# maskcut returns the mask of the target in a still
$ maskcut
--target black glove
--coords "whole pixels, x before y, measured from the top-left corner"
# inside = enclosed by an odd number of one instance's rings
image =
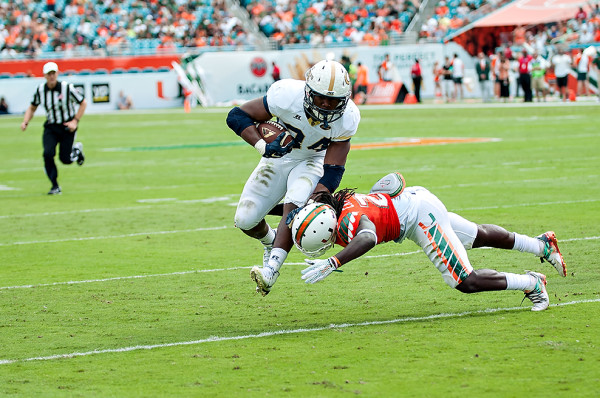
[[[270,158],[281,158],[292,150],[294,143],[293,138],[286,146],[281,146],[281,142],[288,134],[288,132],[281,132],[273,142],[267,144],[265,148],[265,152],[263,157]]]

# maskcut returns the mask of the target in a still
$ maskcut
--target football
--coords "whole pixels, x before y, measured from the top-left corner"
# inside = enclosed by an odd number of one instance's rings
[[[264,121],[256,124],[257,129],[267,144],[272,142],[283,132],[287,133],[286,134],[279,144],[283,147],[287,145],[293,140],[293,136],[289,132],[283,125],[274,121]]]

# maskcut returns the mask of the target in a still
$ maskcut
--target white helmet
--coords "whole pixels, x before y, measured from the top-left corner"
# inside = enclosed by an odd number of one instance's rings
[[[333,122],[341,118],[345,109],[351,94],[351,87],[349,75],[344,66],[338,62],[330,60],[324,60],[317,63],[306,72],[305,77],[306,81],[304,103],[304,109],[308,116],[314,120],[323,123],[327,129],[329,123]],[[323,109],[316,106],[314,102],[315,95],[325,96],[340,100],[336,108],[332,110]]]
[[[333,208],[326,204],[314,202],[302,208],[295,216],[292,222],[292,237],[297,248],[304,254],[310,257],[317,257],[333,246],[335,239],[337,227],[337,217]]]

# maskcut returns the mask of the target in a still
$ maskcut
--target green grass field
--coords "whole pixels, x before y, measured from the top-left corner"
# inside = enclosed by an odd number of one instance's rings
[[[225,127],[226,109],[127,113],[84,116],[79,133],[87,158],[84,167],[59,165],[60,196],[46,196],[50,184],[43,171],[40,116],[34,119],[24,134],[19,128],[21,117],[0,117],[1,150],[0,169],[0,396],[138,397],[273,396],[532,397],[597,397],[600,390],[600,281],[598,253],[600,234],[600,110],[599,106],[426,107],[362,108],[362,123],[354,144],[389,142],[397,139],[453,137],[498,139],[487,142],[352,150],[341,186],[367,191],[377,179],[391,171],[402,171],[409,185],[425,185],[452,210],[475,222],[497,224],[532,237],[549,230],[555,230],[570,274],[561,279],[552,266],[530,255],[512,251],[479,249],[468,252],[474,267],[521,273],[528,268],[547,274],[551,308],[534,314],[520,292],[506,291],[466,295],[447,287],[436,269],[412,242],[382,245],[316,285],[305,285],[300,277],[304,257],[294,248],[271,295],[260,297],[248,274],[251,267],[262,262],[262,247],[233,227],[235,207],[244,183],[259,159],[256,152]]]

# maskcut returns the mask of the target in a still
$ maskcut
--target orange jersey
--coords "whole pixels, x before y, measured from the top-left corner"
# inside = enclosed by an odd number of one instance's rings
[[[367,194],[355,194],[346,200],[340,216],[338,218],[337,234],[335,243],[344,247],[354,238],[362,215],[366,215],[373,224],[375,224],[377,236],[377,244],[390,241],[399,238],[401,231],[401,227],[398,215],[389,195],[381,193]]]

